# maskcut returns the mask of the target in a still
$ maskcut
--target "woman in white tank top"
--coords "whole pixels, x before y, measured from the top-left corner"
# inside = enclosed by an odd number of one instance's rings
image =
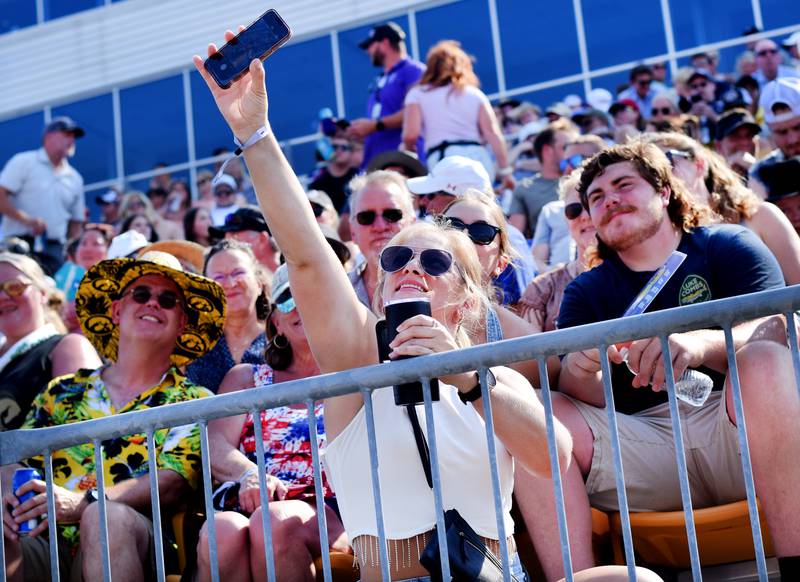
[[[310,345],[322,374],[379,363],[375,329],[377,316],[359,301],[344,270],[318,229],[306,196],[268,126],[264,67],[254,59],[246,76],[222,91],[204,69],[201,57],[195,57],[195,64],[211,90],[219,108],[240,143],[256,136],[244,152],[259,202],[288,266],[292,290]],[[469,329],[485,321],[486,296],[481,285],[481,268],[472,244],[463,232],[419,222],[397,233],[383,251],[376,295],[379,302],[403,299],[428,299],[433,317],[418,315],[399,325],[397,338],[390,344],[391,357],[436,354],[469,345]],[[390,543],[392,580],[418,579],[429,574],[416,559],[436,520],[410,424],[385,388],[373,394],[385,528]],[[440,400],[434,405],[445,508],[455,507],[482,537],[490,539],[489,547],[496,551],[498,534],[487,486],[485,440],[478,446],[483,419],[481,397],[465,405],[457,396],[473,391],[478,375],[473,371],[441,377]],[[360,392],[325,400],[325,421],[328,440],[326,465],[338,499],[344,525],[356,551],[363,580],[380,580],[380,559],[375,553],[375,515],[363,510],[373,497],[364,493],[370,472],[363,421],[363,400]],[[544,409],[527,380],[510,368],[494,367],[495,387],[490,391],[505,521],[512,524],[508,510],[515,462],[538,475],[549,475]],[[566,468],[571,455],[571,441],[567,430],[556,420],[556,436],[560,465]],[[516,574],[520,574],[518,558],[512,555]],[[419,406],[420,422],[427,421]],[[217,49],[210,44],[209,55]]]

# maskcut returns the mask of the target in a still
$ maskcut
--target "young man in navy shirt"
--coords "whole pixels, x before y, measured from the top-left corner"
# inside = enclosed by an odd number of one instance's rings
[[[621,317],[639,292],[676,249],[688,256],[648,308],[653,311],[784,286],[778,263],[759,239],[744,227],[729,225],[701,226],[709,222],[704,210],[694,205],[690,192],[673,176],[667,156],[651,145],[636,143],[615,147],[596,155],[583,170],[579,191],[597,231],[600,265],[578,277],[565,291],[557,325],[563,328]],[[733,331],[757,493],[772,534],[784,581],[798,578],[800,496],[795,495],[800,485],[800,432],[793,427],[800,410],[782,318],[775,317],[739,324]],[[609,347],[614,393],[628,500],[632,511],[678,511],[682,507],[659,338],[630,342],[626,365],[618,348]],[[574,461],[566,471],[564,483],[574,569],[580,570],[592,565],[590,505],[604,510],[618,510],[609,430],[607,423],[598,349],[566,354],[562,366],[554,412],[572,433]],[[738,501],[746,498],[722,330],[708,329],[670,335],[669,344],[676,379],[688,368],[702,370],[714,378],[715,389],[705,404],[697,408],[681,403],[690,487],[695,508]],[[563,576],[552,496],[552,483],[519,472],[515,494],[539,496],[538,513],[524,516],[549,579]]]

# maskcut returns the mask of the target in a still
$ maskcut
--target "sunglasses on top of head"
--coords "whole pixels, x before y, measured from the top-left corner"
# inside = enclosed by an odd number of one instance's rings
[[[690,153],[679,150],[674,149],[670,149],[665,152],[665,154],[673,168],[675,167],[676,161],[678,159],[682,159],[691,160],[692,156]]]
[[[448,252],[441,249],[430,249],[416,250],[404,245],[388,246],[382,252],[380,258],[381,268],[388,273],[392,273],[402,270],[417,254],[419,258],[419,263],[423,271],[430,276],[438,277],[446,273],[451,267],[453,263],[453,256]]]
[[[564,210],[565,217],[570,221],[576,220],[583,213],[584,209],[583,205],[579,202],[573,202],[565,205]]]
[[[490,245],[501,231],[499,227],[489,224],[484,221],[478,221],[468,224],[457,218],[448,217],[447,220],[452,228],[465,232],[474,244],[483,245],[483,246]]]
[[[162,309],[169,310],[174,309],[180,301],[178,294],[174,291],[166,290],[155,295],[157,302]],[[146,286],[137,286],[130,291],[123,294],[131,297],[134,302],[143,305],[149,302],[154,295],[152,290]]]
[[[561,172],[566,171],[567,167],[578,168],[583,160],[586,157],[580,154],[576,154],[560,161],[559,165]]]
[[[378,215],[375,210],[366,210],[356,214],[356,221],[363,226],[368,226],[374,223]],[[398,223],[403,217],[403,212],[399,209],[384,209],[380,214],[383,218],[385,222],[392,223]]]

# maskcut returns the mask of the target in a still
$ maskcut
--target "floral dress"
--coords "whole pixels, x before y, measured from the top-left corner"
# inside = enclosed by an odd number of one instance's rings
[[[312,500],[315,496],[313,463],[308,413],[306,408],[294,408],[290,406],[280,406],[260,412],[264,448],[266,472],[284,482],[288,490],[286,499]],[[222,484],[214,493],[214,507],[219,510],[241,511],[238,502],[238,483],[231,481]],[[239,450],[253,462],[257,463],[254,417],[248,412],[245,419],[239,441]],[[265,387],[274,383],[274,370],[266,364],[253,366],[254,387]],[[316,403],[315,410],[317,440],[321,453],[325,443],[322,403]],[[328,483],[324,470],[322,470],[323,490],[326,499],[333,498],[334,494]]]

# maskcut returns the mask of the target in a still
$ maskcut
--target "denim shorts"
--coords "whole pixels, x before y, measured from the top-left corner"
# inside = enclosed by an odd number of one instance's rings
[[[514,553],[511,558],[511,572],[518,582],[526,582],[528,580],[520,560],[518,553]],[[428,576],[420,577],[402,580],[396,582],[431,582],[431,578]]]

